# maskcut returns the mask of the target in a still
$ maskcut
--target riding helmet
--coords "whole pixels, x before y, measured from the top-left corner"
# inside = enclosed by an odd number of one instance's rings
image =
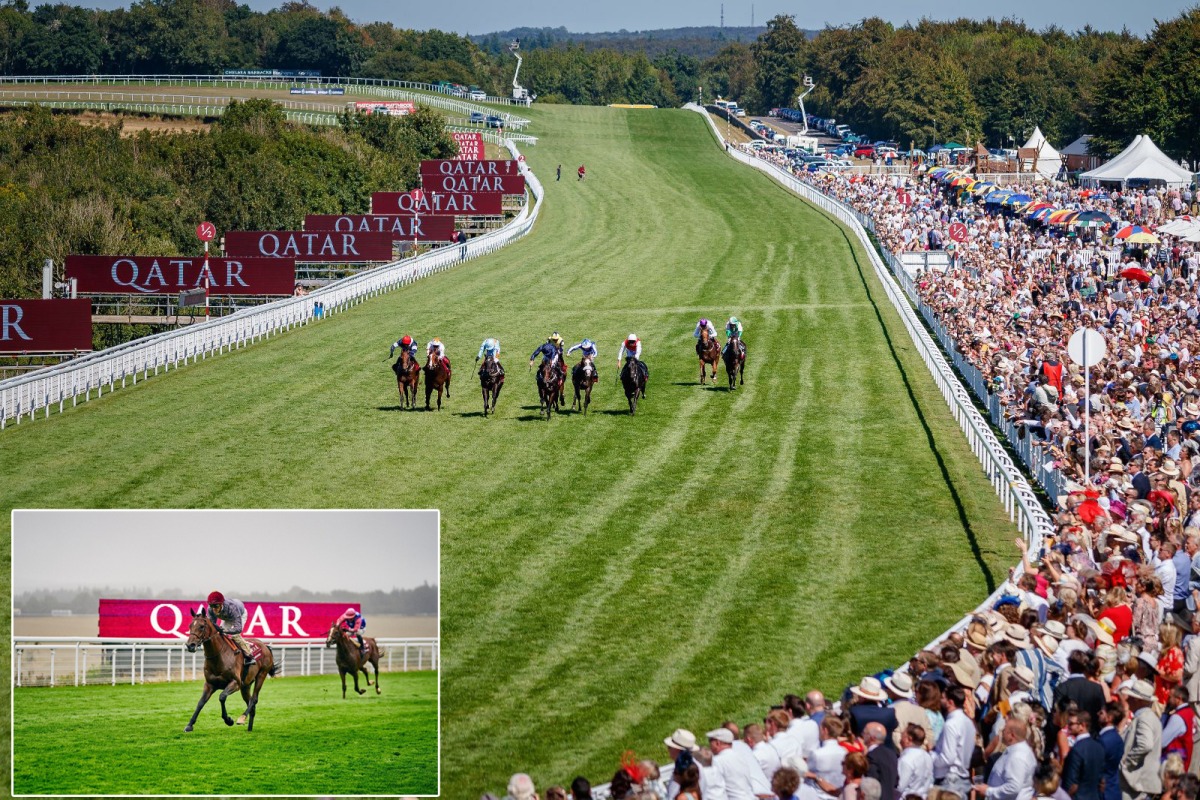
[[[224,595],[218,591],[213,591],[208,596],[207,601],[208,605],[224,604],[225,600]]]
[[[710,323],[707,318],[701,318],[699,321],[699,328],[704,329],[708,327]]]
[[[412,338],[406,334],[401,340],[400,343],[403,347],[409,347],[412,343]]]
[[[352,608],[348,608],[344,614],[342,618],[351,619],[358,613]]]

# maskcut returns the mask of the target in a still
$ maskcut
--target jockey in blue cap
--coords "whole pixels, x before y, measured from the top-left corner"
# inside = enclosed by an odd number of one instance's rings
[[[590,362],[594,365],[594,361],[597,355],[597,349],[593,341],[585,337],[582,341],[567,350],[566,355],[569,355],[577,350],[581,351],[582,358],[577,368],[581,367],[586,362]]]
[[[498,339],[489,337],[485,339],[482,343],[475,360],[476,364],[482,359],[490,356],[499,367],[502,375],[503,373],[503,367],[500,363],[500,357],[501,347]]]

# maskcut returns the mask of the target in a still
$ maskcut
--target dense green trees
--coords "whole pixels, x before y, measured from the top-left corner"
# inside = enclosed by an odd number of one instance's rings
[[[207,133],[122,137],[118,126],[88,127],[69,117],[36,107],[0,118],[0,238],[7,244],[0,256],[0,297],[36,296],[40,290],[40,264],[47,256],[59,261],[68,254],[143,253],[169,255],[197,252],[194,227],[199,220],[210,219],[219,230],[299,228],[306,213],[366,213],[371,192],[416,187],[420,159],[451,157],[456,148],[444,131],[441,117],[426,109],[405,118],[379,116],[345,118],[342,129],[315,131],[285,123],[281,110],[265,99],[231,105],[227,115]]]

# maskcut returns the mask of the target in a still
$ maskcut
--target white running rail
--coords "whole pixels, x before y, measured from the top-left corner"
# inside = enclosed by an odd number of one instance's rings
[[[49,637],[21,636],[12,638],[13,687],[139,684],[153,682],[181,682],[201,679],[204,662],[203,650],[188,654],[183,642],[145,639],[55,636]],[[278,677],[337,674],[335,651],[325,647],[324,639],[290,640],[268,640],[280,669]],[[436,670],[440,662],[440,640],[436,637],[375,637],[381,651],[380,672]]]
[[[180,366],[249,345],[260,340],[344,310],[367,299],[454,266],[468,259],[488,254],[529,233],[540,211],[544,187],[522,160],[519,166],[534,197],[505,227],[470,240],[464,245],[449,245],[414,258],[397,261],[332,283],[303,297],[288,298],[247,309],[183,329],[161,333],[87,355],[0,382],[0,430],[11,421],[34,420],[39,413],[48,418],[52,409],[62,410],[114,390]],[[509,139],[504,142],[514,159],[520,158],[516,143]],[[314,311],[318,303],[324,305],[320,316]]]

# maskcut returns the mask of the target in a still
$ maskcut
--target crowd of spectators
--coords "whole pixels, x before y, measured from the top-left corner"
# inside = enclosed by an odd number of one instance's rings
[[[818,692],[790,696],[743,728],[729,721],[700,740],[679,728],[663,741],[673,768],[665,781],[657,761],[628,757],[609,783],[611,798],[646,800],[1050,800],[1197,800],[1200,790],[1200,723],[1200,498],[1200,369],[1192,354],[1200,354],[1200,258],[1189,243],[1165,237],[1156,247],[1124,248],[1108,237],[1123,224],[1152,226],[1197,208],[1191,191],[1087,192],[1054,184],[1024,188],[1033,198],[1064,208],[1104,210],[1116,223],[1106,232],[1048,228],[926,176],[801,174],[802,178],[873,219],[881,245],[897,253],[927,248],[951,250],[950,268],[918,275],[919,292],[1003,399],[1008,414],[1044,445],[1048,460],[1075,479],[1054,513],[1055,532],[1035,554],[1017,539],[1023,561],[993,607],[980,609],[963,628],[912,659],[904,670],[865,677],[832,705]],[[1093,372],[1086,403],[1083,372],[1066,357],[1066,339],[1084,324],[1102,332],[1108,356]],[[579,777],[570,788],[547,788],[545,798],[591,798],[589,782]],[[508,798],[527,800],[538,796],[528,775],[517,774],[508,786]],[[1121,280],[1118,272],[1136,265],[1150,273],[1149,282]],[[955,249],[948,234],[955,221],[967,225],[967,242]]]

